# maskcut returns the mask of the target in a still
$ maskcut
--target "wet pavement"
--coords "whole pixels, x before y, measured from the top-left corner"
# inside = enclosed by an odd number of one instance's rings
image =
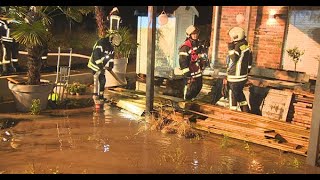
[[[176,134],[165,134],[159,131],[151,131],[148,124],[140,117],[133,115],[118,108],[105,105],[104,111],[94,112],[92,108],[85,108],[69,110],[56,110],[39,115],[30,115],[14,113],[10,114],[0,114],[0,174],[315,174],[320,174],[320,168],[305,165],[306,157],[290,153],[285,153],[278,150],[230,138],[201,131],[202,137],[187,139]]]

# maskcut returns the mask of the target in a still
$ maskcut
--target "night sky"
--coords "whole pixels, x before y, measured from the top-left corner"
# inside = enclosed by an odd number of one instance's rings
[[[148,6],[117,6],[120,12],[121,18],[122,16],[123,25],[131,26],[132,27],[136,27],[137,25],[137,18],[134,14],[135,10],[138,10],[139,12],[147,14],[148,10]],[[212,18],[212,6],[195,6],[199,13],[199,17],[195,17],[195,23],[196,25],[200,25],[211,24]],[[165,12],[169,14],[173,14],[173,12],[180,6],[157,6],[157,9],[158,15],[164,10]],[[114,7],[106,7],[106,9],[108,12]]]

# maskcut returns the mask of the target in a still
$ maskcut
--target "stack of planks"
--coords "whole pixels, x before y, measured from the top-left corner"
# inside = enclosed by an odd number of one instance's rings
[[[168,102],[174,103],[169,107],[167,111],[162,111],[163,118],[170,119],[174,121],[183,121],[193,119],[196,117],[196,122],[194,128],[216,134],[225,135],[229,137],[254,143],[273,148],[306,156],[309,140],[310,131],[307,128],[287,122],[277,120],[257,115],[236,111],[229,110],[228,108],[221,107],[206,103],[196,101],[194,102],[187,102],[181,101],[181,98],[177,98],[158,94],[159,95],[155,95],[155,100],[154,105],[161,104],[164,108],[166,104],[171,104]],[[114,89],[113,90],[109,89],[108,91],[109,95],[113,97],[113,99],[118,99],[117,102],[125,101],[126,106],[130,105],[130,109],[134,109],[133,106],[142,108],[145,104],[145,96],[136,92],[131,92],[126,90]],[[182,112],[177,108],[176,104],[181,108],[180,104],[184,104],[184,108]],[[122,103],[117,103],[118,105]],[[166,108],[161,109],[165,110]]]
[[[299,93],[295,92],[294,94],[293,107],[293,117],[291,123],[294,124],[305,127],[309,128],[311,127],[312,111],[313,104],[314,98],[314,94],[308,93]]]
[[[203,130],[217,134],[226,135],[226,136],[255,143],[273,148],[306,156],[309,139],[309,131],[304,127],[298,126],[287,122],[283,122],[264,117],[242,112],[229,110],[225,108],[202,103],[198,103],[191,106],[193,110],[188,110],[191,112],[208,117],[204,120],[198,119],[195,127],[198,129]]]

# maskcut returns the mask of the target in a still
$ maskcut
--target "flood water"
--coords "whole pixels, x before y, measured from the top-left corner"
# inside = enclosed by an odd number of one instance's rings
[[[26,116],[14,114],[0,114],[2,125],[0,131],[1,135],[0,148],[0,174],[297,174],[308,174],[313,173],[320,174],[320,168],[306,165],[306,157],[290,153],[285,153],[278,150],[218,135],[201,132],[202,138],[187,139],[176,134],[165,134],[159,131],[151,131],[143,118],[132,115],[115,107],[105,106],[105,111],[96,113],[90,108],[86,108],[69,111],[64,110],[37,116]],[[24,116],[25,120],[16,120]]]

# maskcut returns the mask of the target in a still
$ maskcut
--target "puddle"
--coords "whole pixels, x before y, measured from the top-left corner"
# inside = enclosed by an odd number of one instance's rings
[[[284,153],[274,149],[205,132],[201,132],[203,138],[193,138],[189,139],[180,137],[176,134],[165,134],[159,131],[153,131],[146,129],[146,125],[142,118],[116,108],[104,105],[104,111],[96,112],[89,109],[81,109],[75,110],[71,113],[56,112],[45,118],[19,121],[8,118],[1,120],[1,137],[6,132],[11,133],[7,141],[0,141],[0,174],[110,174],[284,174],[320,174],[320,168],[305,165],[306,157],[290,153]]]

